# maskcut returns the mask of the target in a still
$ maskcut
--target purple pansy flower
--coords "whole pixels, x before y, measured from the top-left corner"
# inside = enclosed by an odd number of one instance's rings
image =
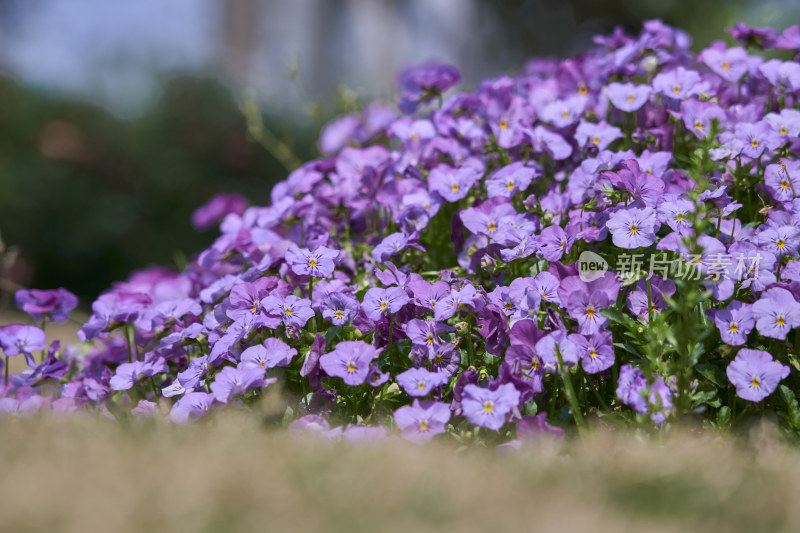
[[[396,313],[405,305],[409,302],[409,297],[405,290],[399,287],[389,287],[388,289],[378,288],[371,288],[365,295],[362,304],[362,308],[369,319],[377,321],[383,316]]]
[[[792,329],[800,326],[800,306],[790,291],[776,286],[764,292],[759,300],[754,303],[752,307],[753,315],[756,321],[756,327],[759,332],[766,337],[783,340]]]
[[[583,369],[590,374],[594,374],[608,369],[614,364],[615,358],[611,332],[604,330],[600,330],[589,336],[574,334],[569,335],[569,338],[572,342],[577,347]]]
[[[648,207],[641,208],[629,207],[620,210],[612,214],[605,225],[611,233],[613,243],[620,248],[631,249],[650,246],[655,240],[656,219],[655,212],[652,208]]]
[[[292,348],[284,342],[276,338],[271,337],[266,339],[263,343],[248,348],[243,351],[241,355],[241,363],[265,369],[269,369],[275,367],[284,367],[289,365],[294,357],[298,353],[296,349]]]
[[[506,383],[493,390],[482,388],[476,385],[469,384],[464,387],[461,403],[464,416],[468,419],[471,424],[497,431],[505,424],[507,415],[519,404],[520,394],[512,383]]]
[[[709,310],[709,313],[712,317],[720,333],[721,338],[724,343],[735,346],[745,344],[747,337],[755,326],[755,320],[752,309],[752,305],[737,301],[732,301],[726,309]]]
[[[527,166],[522,162],[516,162],[499,169],[486,181],[486,187],[489,198],[500,197],[505,197],[509,198],[513,197],[516,192],[526,190],[533,178],[540,175],[538,171],[533,167]]]
[[[326,278],[331,276],[336,266],[335,262],[339,255],[340,251],[321,246],[317,247],[312,251],[292,245],[287,250],[285,256],[286,261],[292,269],[295,274]]]
[[[348,293],[335,292],[330,294],[321,302],[320,307],[323,317],[335,325],[341,325],[349,323],[357,315],[360,308],[360,304],[356,298]]]
[[[174,404],[170,412],[170,418],[174,423],[181,424],[186,424],[191,421],[199,418],[203,416],[207,413],[214,401],[215,396],[211,393],[199,392],[191,392],[186,394]]]
[[[448,382],[449,378],[448,374],[441,372],[431,372],[423,368],[411,368],[397,375],[397,382],[406,392],[409,396],[416,397],[423,397],[428,395],[432,390],[443,385]]]
[[[264,380],[264,369],[258,365],[245,365],[236,368],[228,366],[224,367],[215,377],[210,387],[216,401],[223,403],[228,403],[233,397],[244,393],[251,388],[258,388],[266,386],[268,381],[273,381],[275,380]]]
[[[0,347],[5,355],[9,357],[21,354],[25,356],[28,365],[32,368],[36,366],[35,360],[32,355],[33,351],[38,351],[46,349],[46,337],[44,332],[39,327],[20,324],[13,324],[6,326],[0,327]]]
[[[322,355],[320,359],[320,366],[328,375],[342,378],[347,385],[355,386],[364,383],[370,371],[372,361],[378,356],[378,352],[373,346],[361,341],[344,341],[339,343],[333,351]]]
[[[789,375],[790,368],[773,360],[772,356],[766,351],[744,348],[739,351],[734,359],[728,366],[726,372],[729,380],[736,388],[737,395],[741,398],[750,401],[759,402],[774,392],[781,381]]]
[[[613,105],[620,110],[627,112],[634,112],[641,108],[647,101],[652,91],[651,87],[647,85],[635,85],[631,83],[619,83],[615,82],[608,85],[606,93]]]
[[[294,295],[288,295],[285,298],[279,294],[274,293],[263,300],[262,304],[267,314],[280,317],[287,326],[291,324],[300,328],[304,327],[307,321],[314,316],[314,312],[311,307],[311,302],[306,299],[302,299]]]
[[[458,69],[451,65],[445,64],[428,64],[407,69],[400,75],[400,98],[398,106],[402,112],[409,114],[413,113],[421,103],[435,97],[454,85],[460,82],[461,78]]]
[[[63,288],[50,290],[26,289],[19,289],[15,294],[15,300],[18,308],[32,316],[37,322],[41,322],[46,314],[53,322],[64,322],[68,320],[69,312],[78,306],[78,300],[75,295]]]
[[[401,407],[394,412],[394,420],[401,432],[402,438],[413,442],[422,443],[430,441],[435,435],[444,433],[445,427],[451,416],[451,411],[447,404],[439,402],[421,402],[415,399],[412,405]]]

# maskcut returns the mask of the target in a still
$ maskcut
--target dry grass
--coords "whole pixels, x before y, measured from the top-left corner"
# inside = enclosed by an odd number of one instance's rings
[[[266,430],[256,417],[228,411],[204,423],[182,428],[147,422],[126,427],[90,416],[0,421],[0,522],[6,531],[337,531],[616,531],[679,531],[705,529],[724,531],[790,531],[800,527],[800,509],[793,500],[800,489],[800,452],[782,449],[767,438],[732,442],[701,434],[655,442],[603,433],[589,443],[572,442],[560,447],[546,443],[520,453],[499,454],[489,450],[458,451],[444,444],[417,446],[398,441],[375,444],[347,444],[298,438],[284,431]]]

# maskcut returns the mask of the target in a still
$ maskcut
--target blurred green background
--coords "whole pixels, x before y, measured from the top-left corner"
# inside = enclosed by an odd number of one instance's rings
[[[179,266],[214,240],[216,230],[198,233],[190,225],[191,212],[218,192],[240,192],[254,205],[268,202],[270,186],[286,176],[291,165],[249,137],[241,106],[243,94],[256,94],[266,126],[300,162],[316,156],[316,136],[325,121],[376,97],[391,98],[397,71],[410,64],[434,58],[458,64],[468,90],[482,78],[521,68],[525,58],[538,55],[568,56],[589,48],[593,35],[609,33],[619,24],[637,34],[643,20],[657,18],[690,31],[697,51],[714,39],[728,39],[723,30],[738,20],[782,29],[799,18],[798,1],[576,0],[553,2],[530,0],[178,0],[139,0],[134,3],[110,3],[105,0],[0,0],[0,307],[9,305],[15,287],[66,287],[78,294],[84,309],[113,281],[124,279],[131,270],[153,264]]]

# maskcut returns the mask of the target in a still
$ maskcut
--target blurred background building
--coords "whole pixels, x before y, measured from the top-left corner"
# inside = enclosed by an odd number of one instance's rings
[[[722,30],[740,19],[754,26],[768,25],[781,29],[800,19],[800,3],[795,0],[601,0],[139,0],[128,2],[101,0],[0,0],[0,265],[0,307],[16,286],[68,287],[82,296],[84,307],[112,281],[124,278],[131,269],[154,264],[179,266],[214,238],[214,231],[196,233],[188,223],[192,211],[216,192],[241,191],[253,203],[266,203],[271,184],[285,177],[288,163],[249,139],[240,106],[244,94],[253,94],[260,104],[266,126],[299,161],[316,155],[315,138],[324,121],[375,98],[391,99],[399,69],[431,58],[450,62],[461,68],[464,89],[473,87],[480,79],[519,69],[527,57],[547,55],[568,56],[589,48],[593,35],[611,32],[617,24],[637,34],[643,20],[658,18],[691,32],[697,51],[713,40],[728,38]]]

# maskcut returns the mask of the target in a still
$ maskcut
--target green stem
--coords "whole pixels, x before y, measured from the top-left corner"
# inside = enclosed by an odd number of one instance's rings
[[[468,317],[467,326],[467,350],[468,354],[467,369],[474,363],[474,347],[472,337],[472,316],[471,313]]]
[[[556,344],[556,354],[559,366],[564,383],[565,390],[570,407],[573,412],[573,416],[580,436],[582,436],[585,428],[582,414],[580,408],[569,374],[569,369],[564,365],[562,356],[558,344]]]
[[[4,386],[8,388],[9,374],[9,366],[10,361],[9,356],[6,356],[4,371]]]
[[[135,346],[134,333],[132,324],[128,323],[126,326],[126,338],[128,346],[128,362],[132,363],[134,359],[134,352]]]

